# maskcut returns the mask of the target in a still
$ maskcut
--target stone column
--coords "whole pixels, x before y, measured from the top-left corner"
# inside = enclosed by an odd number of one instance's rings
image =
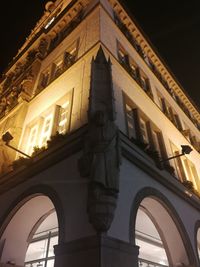
[[[138,261],[139,247],[126,242],[121,241],[117,239],[112,238],[102,234],[103,235],[98,235],[84,238],[76,240],[66,243],[55,246],[55,267],[138,267]]]

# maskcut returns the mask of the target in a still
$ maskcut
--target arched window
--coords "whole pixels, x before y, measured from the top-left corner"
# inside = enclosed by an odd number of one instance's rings
[[[135,232],[136,240],[136,245],[140,246],[139,253],[139,266],[142,267],[150,266],[152,267],[157,266],[155,267],[164,266],[168,266],[168,261],[164,246],[160,236],[156,228],[156,227],[150,218],[142,207],[140,207],[137,214],[136,221],[136,234]]]
[[[197,250],[199,258],[200,261],[200,227],[197,232]]]
[[[26,253],[25,262],[25,267],[53,267],[54,265],[54,245],[58,244],[58,224],[57,217],[55,211],[52,214],[48,215],[48,216],[38,227],[36,231],[31,237],[29,241],[30,242]]]
[[[5,264],[10,264],[18,266],[33,267],[54,267],[54,245],[58,244],[58,223],[57,214],[54,206],[51,200],[47,196],[41,195],[37,195],[28,198],[14,208],[11,215],[7,220],[9,221],[1,237],[0,244],[3,244],[0,263]]]

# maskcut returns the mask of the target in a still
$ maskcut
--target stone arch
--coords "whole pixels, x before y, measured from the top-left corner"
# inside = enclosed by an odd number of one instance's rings
[[[163,243],[167,256],[169,262],[169,266],[178,266],[184,264],[186,264],[182,266],[196,266],[196,258],[194,254],[190,240],[182,222],[180,218],[175,209],[168,199],[160,192],[154,188],[146,187],[139,191],[136,196],[133,202],[131,209],[129,235],[131,244],[135,244],[135,229],[137,213],[141,205],[145,209],[149,217],[154,224],[161,239]]]
[[[199,267],[200,265],[200,220],[198,220],[195,225],[194,234],[194,239],[196,252],[198,264]]]
[[[5,263],[13,260],[16,265],[23,266],[27,249],[28,247],[29,241],[34,232],[39,226],[52,212],[56,213],[57,217],[59,233],[58,232],[59,239],[59,243],[63,241],[64,235],[64,226],[61,203],[56,193],[53,189],[48,186],[40,185],[29,189],[20,195],[10,206],[8,210],[2,219],[0,233],[2,246],[1,257],[1,262]],[[6,242],[3,244],[4,240]]]

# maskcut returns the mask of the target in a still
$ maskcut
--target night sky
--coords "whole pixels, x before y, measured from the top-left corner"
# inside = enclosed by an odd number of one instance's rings
[[[177,78],[178,81],[193,99],[200,108],[200,18],[199,11],[200,5],[199,0],[169,0],[165,1],[131,0],[124,0],[129,9],[160,55]],[[9,1],[4,1],[4,8],[1,8],[0,22],[1,28],[0,55],[0,74],[4,70],[6,66],[16,54],[18,50],[36,23],[43,13],[44,7],[47,0],[13,0]]]

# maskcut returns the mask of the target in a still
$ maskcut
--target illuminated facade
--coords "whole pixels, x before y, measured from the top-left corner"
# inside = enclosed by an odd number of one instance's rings
[[[57,0],[46,4],[44,15],[37,24],[16,56],[8,67],[0,86],[0,133],[2,137],[8,132],[13,136],[13,140],[1,140],[0,181],[0,266],[53,267],[71,266],[76,267],[94,266],[125,267],[137,266],[146,267],[176,267],[180,266],[195,267],[199,266],[200,244],[200,140],[200,113],[152,48],[121,2],[117,0]],[[190,146],[193,152],[180,155],[184,150],[183,146]],[[28,156],[21,154],[6,145],[14,147]]]

